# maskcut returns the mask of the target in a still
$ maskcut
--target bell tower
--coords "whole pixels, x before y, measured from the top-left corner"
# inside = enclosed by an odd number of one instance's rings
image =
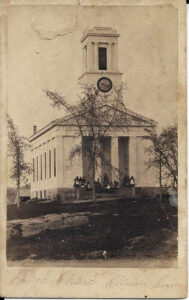
[[[113,86],[119,86],[121,82],[122,74],[118,69],[118,39],[119,35],[116,30],[109,27],[95,27],[92,29],[84,32],[83,36],[81,40],[83,52],[83,73],[79,79],[81,83],[83,83],[96,86],[101,92],[107,93],[111,90]]]

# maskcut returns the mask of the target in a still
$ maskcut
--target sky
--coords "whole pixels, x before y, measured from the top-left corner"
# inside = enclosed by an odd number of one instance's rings
[[[8,13],[8,41],[7,64],[7,101],[8,113],[19,128],[20,134],[28,137],[32,135],[33,125],[37,125],[39,129],[56,118],[65,115],[63,111],[54,110],[50,105],[49,99],[45,96],[44,89],[59,92],[66,97],[67,101],[76,102],[79,91],[78,78],[82,73],[83,67],[82,46],[80,40],[85,29],[100,26],[111,27],[119,33],[118,55],[119,69],[123,74],[123,80],[127,86],[125,94],[125,104],[127,108],[152,119],[158,122],[160,127],[164,127],[172,123],[177,118],[177,82],[178,64],[177,41],[178,37],[177,26],[177,10],[172,6],[113,6],[109,7],[72,5],[67,6],[55,5],[29,5],[25,6],[10,6]]]

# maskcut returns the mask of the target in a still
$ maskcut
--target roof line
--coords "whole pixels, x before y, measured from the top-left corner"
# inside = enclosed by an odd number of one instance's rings
[[[30,141],[30,142],[38,137],[55,126],[77,126],[77,124],[75,125],[69,125],[59,123],[61,122],[65,122],[70,120],[71,119],[75,119],[73,118],[75,117],[70,114],[66,114],[65,117],[57,119],[52,121],[45,126],[41,128],[41,129],[27,139]],[[141,119],[150,124],[152,125],[150,126],[156,126],[157,124],[157,122],[153,120],[141,115],[130,110],[125,107],[124,110],[121,110],[108,104],[104,104],[96,108],[97,109],[99,109],[106,106],[117,110],[118,111],[122,113],[129,114],[131,114],[133,118],[137,119]],[[130,127],[134,127],[136,126],[128,126]],[[84,126],[88,126],[86,125],[81,125]],[[138,124],[136,127],[139,127]],[[63,119],[64,118],[64,120],[60,120]],[[82,115],[81,113],[80,115]],[[118,125],[117,127],[119,127]],[[79,117],[79,114],[78,115]]]

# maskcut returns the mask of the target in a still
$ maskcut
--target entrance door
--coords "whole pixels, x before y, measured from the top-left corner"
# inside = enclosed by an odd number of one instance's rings
[[[107,176],[108,175],[109,182],[110,181],[112,180],[112,176],[111,171],[112,171],[111,164],[111,137],[103,137],[102,141],[101,142],[101,148],[102,156],[101,163],[101,167],[102,173],[101,171],[102,177],[102,181],[106,172]]]
[[[121,185],[123,181],[123,177],[126,175],[129,176],[129,154],[128,150],[129,144],[129,138],[127,137],[119,137],[118,140],[119,159],[119,180]]]

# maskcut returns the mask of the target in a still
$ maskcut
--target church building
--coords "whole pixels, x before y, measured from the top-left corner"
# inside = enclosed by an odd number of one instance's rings
[[[51,122],[38,131],[35,125],[33,134],[29,139],[32,146],[32,156],[33,172],[31,180],[31,197],[47,198],[54,199],[59,198],[70,201],[75,198],[75,191],[73,185],[75,176],[84,176],[88,181],[90,177],[90,167],[84,152],[85,147],[87,143],[87,137],[78,135],[78,129],[73,118],[69,115]],[[104,137],[101,142],[101,149],[108,162],[119,171],[116,178],[113,170],[101,161],[96,171],[96,177],[102,182],[105,172],[111,181],[117,180],[121,183],[125,175],[134,177],[136,186],[142,188],[151,188],[157,186],[156,175],[154,170],[147,170],[145,163],[146,157],[145,149],[148,143],[144,138],[147,134],[146,130],[156,126],[156,122],[146,117],[140,115],[126,108],[123,108],[122,114],[126,115],[130,125],[125,124],[125,130],[121,131],[119,127],[112,130],[110,134]],[[80,82],[88,85],[94,85],[100,92],[108,95],[114,86],[120,86],[122,79],[122,74],[119,70],[118,65],[118,43],[119,35],[116,30],[108,27],[95,27],[83,33],[81,40],[81,44],[83,51],[83,72],[79,79]],[[74,145],[83,144],[81,155],[76,158],[72,161],[69,159],[70,153]]]

